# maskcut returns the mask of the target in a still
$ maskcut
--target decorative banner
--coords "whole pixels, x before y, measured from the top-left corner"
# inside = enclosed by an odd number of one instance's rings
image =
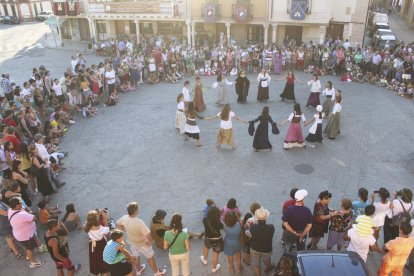
[[[172,13],[173,17],[180,17],[179,4],[177,3],[171,3],[172,5]]]
[[[234,8],[234,15],[235,21],[239,23],[243,23],[248,21],[250,16],[250,9],[249,11],[250,6],[245,4],[236,4]]]
[[[204,8],[204,14],[205,22],[214,22],[216,20],[217,6],[216,4],[207,4]]]
[[[76,16],[80,14],[79,6],[79,2],[78,2],[75,0],[67,0],[67,15],[70,16]]]
[[[307,1],[305,0],[292,0],[291,11],[291,16],[290,14],[291,19],[296,20],[304,20],[305,18],[306,11],[307,7]]]
[[[66,3],[64,2],[54,2],[53,5],[53,9],[54,15],[59,16],[65,16],[66,14]]]

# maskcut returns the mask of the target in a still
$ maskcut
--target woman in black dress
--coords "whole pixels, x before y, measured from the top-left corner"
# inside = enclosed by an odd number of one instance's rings
[[[249,123],[253,123],[260,122],[255,132],[253,143],[253,148],[257,151],[265,149],[269,149],[273,148],[269,141],[268,136],[268,126],[274,122],[269,114],[269,110],[268,106],[265,106],[262,111],[262,114],[254,120]]]
[[[235,86],[238,97],[237,102],[240,103],[246,103],[247,98],[249,90],[250,82],[247,78],[246,73],[246,72],[242,70],[239,74],[235,81],[236,82]]]
[[[45,161],[41,159],[38,155],[38,150],[36,146],[32,144],[32,145],[29,146],[30,157],[33,165],[31,165],[35,167],[37,171],[35,175],[37,181],[38,189],[44,197],[46,197],[50,195],[54,192],[52,185],[49,180],[48,175],[48,173],[44,166],[45,166]]]

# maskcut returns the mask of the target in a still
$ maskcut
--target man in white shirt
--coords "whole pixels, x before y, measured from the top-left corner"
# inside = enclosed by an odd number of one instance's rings
[[[159,269],[154,258],[154,252],[152,248],[152,241],[150,231],[143,221],[137,217],[139,210],[137,202],[132,202],[128,204],[127,209],[128,215],[125,215],[119,219],[116,223],[118,228],[126,232],[127,237],[127,241],[131,248],[131,252],[135,258],[135,262],[137,273],[137,275],[141,275],[142,271],[145,269],[145,265],[141,265],[140,258],[140,254],[144,255],[147,259],[150,266],[155,276],[161,276],[166,274],[166,269]]]
[[[34,136],[34,140],[36,148],[37,148],[39,157],[45,162],[45,166],[44,167],[47,171],[49,179],[49,181],[55,185],[58,189],[59,188],[67,183],[61,182],[57,179],[55,174],[51,171],[50,166],[50,155],[47,150],[43,143],[44,142],[43,137],[41,134],[37,134]]]
[[[29,88],[29,84],[28,82],[24,82],[23,84],[23,88],[21,92],[20,93],[20,97],[29,100],[32,98],[32,93],[31,93]]]
[[[109,94],[110,94],[114,91],[115,87],[116,77],[115,78],[115,73],[113,69],[112,65],[108,64],[106,70],[105,75],[105,79],[108,86]]]
[[[65,100],[62,89],[62,87],[59,80],[58,79],[54,79],[54,83],[52,87],[53,91],[54,89],[55,94],[58,99],[60,103],[63,103]]]
[[[347,251],[352,251],[358,253],[361,258],[366,262],[368,253],[370,248],[381,253],[382,253],[382,250],[377,246],[375,237],[372,235],[365,237],[362,236],[357,233],[355,227],[348,230],[347,234],[344,238],[345,240],[349,239],[350,241],[348,246]]]
[[[78,63],[78,61],[76,57],[74,56],[72,56],[71,59],[71,66],[72,72],[75,72],[75,68]]]

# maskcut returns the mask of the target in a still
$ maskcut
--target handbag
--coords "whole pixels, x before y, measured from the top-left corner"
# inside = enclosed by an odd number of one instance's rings
[[[249,123],[248,132],[250,136],[253,136],[255,131],[254,121],[250,121]]]
[[[272,124],[272,132],[274,135],[278,135],[280,132],[278,128],[276,123],[274,121]]]

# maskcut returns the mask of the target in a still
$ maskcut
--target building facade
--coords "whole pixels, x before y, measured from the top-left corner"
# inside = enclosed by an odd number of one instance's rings
[[[140,36],[153,37],[161,34],[171,36],[183,36],[189,45],[194,45],[197,40],[202,39],[214,43],[221,39],[232,41],[242,45],[246,43],[281,43],[285,37],[295,38],[297,42],[306,42],[311,41],[318,42],[327,36],[345,38],[357,44],[362,43],[369,0],[349,0],[345,1],[331,0],[155,0],[151,1],[145,0],[128,1],[124,0],[113,1],[95,0],[86,0],[78,2],[71,0],[58,0],[53,3],[54,12],[58,16],[62,37],[67,39],[93,41],[103,40],[125,36],[135,39],[139,42]],[[72,6],[72,13],[68,12]]]
[[[39,13],[45,10],[50,11],[50,3],[46,1],[40,0],[0,0],[0,15],[7,16],[15,16],[19,18],[21,23],[26,20],[31,21],[35,20]]]

